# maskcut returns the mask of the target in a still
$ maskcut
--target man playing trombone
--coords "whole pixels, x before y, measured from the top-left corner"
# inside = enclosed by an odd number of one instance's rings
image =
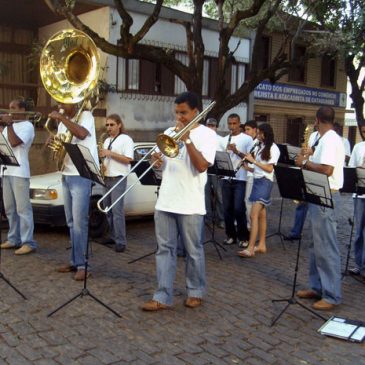
[[[196,124],[181,137],[179,144],[179,155],[174,158],[164,156],[160,153],[153,154],[152,160],[159,160],[154,166],[162,168],[162,181],[156,206],[155,217],[155,226],[158,249],[156,256],[156,266],[158,287],[152,299],[145,303],[141,308],[146,311],[157,311],[172,308],[173,300],[173,286],[176,270],[178,237],[180,236],[187,252],[186,261],[186,280],[187,298],[184,303],[185,307],[194,308],[200,306],[206,288],[205,277],[205,261],[203,245],[203,233],[205,209],[205,199],[204,190],[207,179],[207,167],[214,163],[216,147],[216,134],[208,128],[200,124]],[[191,92],[183,92],[175,100],[176,127],[167,129],[164,133],[171,135],[189,124],[198,114],[198,96]]]
[[[1,249],[16,249],[14,254],[19,255],[28,254],[36,250],[37,245],[33,238],[34,223],[33,218],[33,213],[30,201],[29,188],[30,168],[28,154],[35,135],[32,123],[24,118],[26,114],[27,103],[21,96],[11,101],[9,107],[10,113],[2,117],[2,121],[6,126],[2,133],[10,145],[20,166],[13,166],[3,167],[3,198],[5,211],[9,224],[9,228],[7,241],[1,244]],[[18,120],[13,120],[13,111]]]

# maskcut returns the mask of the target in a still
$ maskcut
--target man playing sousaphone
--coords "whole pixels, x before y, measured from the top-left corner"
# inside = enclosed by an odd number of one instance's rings
[[[57,271],[63,273],[76,271],[74,280],[84,280],[85,276],[85,255],[87,247],[88,231],[89,206],[91,191],[91,181],[85,178],[80,176],[76,168],[69,155],[67,153],[64,158],[62,172],[62,181],[64,200],[64,206],[67,225],[70,231],[71,245],[71,254],[70,263],[59,267]],[[68,104],[58,103],[58,111],[53,111],[49,114],[49,118],[56,120],[58,124],[57,136],[64,135],[69,131],[72,135],[71,143],[81,145],[88,148],[95,162],[98,164],[98,155],[95,131],[94,117],[90,111],[82,111],[77,118],[78,107],[77,104]]]

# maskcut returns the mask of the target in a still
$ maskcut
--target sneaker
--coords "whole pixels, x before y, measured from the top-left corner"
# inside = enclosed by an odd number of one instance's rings
[[[249,241],[245,240],[242,240],[238,242],[238,246],[241,248],[247,248],[249,245]]]
[[[3,249],[13,249],[17,248],[16,245],[8,241],[7,241],[3,243],[1,243],[0,248]]]
[[[354,275],[357,276],[361,274],[359,273],[361,273],[359,268],[358,267],[354,267],[350,269],[349,268],[349,273],[350,275]]]
[[[226,238],[223,242],[223,244],[227,245],[231,245],[236,243],[236,240],[232,238]]]
[[[15,255],[23,255],[31,253],[35,251],[35,248],[32,247],[28,244],[23,244],[21,247],[14,251]]]

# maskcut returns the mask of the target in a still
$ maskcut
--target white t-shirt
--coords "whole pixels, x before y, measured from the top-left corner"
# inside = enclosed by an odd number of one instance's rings
[[[328,130],[324,135],[322,135],[311,159],[313,163],[328,165],[334,167],[333,174],[329,178],[329,184],[331,189],[339,190],[343,185],[343,176],[344,154],[344,148],[343,144],[342,139],[336,132],[332,130]]]
[[[223,143],[225,150],[228,144],[235,144],[238,151],[242,153],[247,154],[251,149],[253,145],[253,138],[243,133],[240,134],[233,136],[228,135],[224,137],[224,141]],[[242,158],[235,154],[233,151],[229,150],[228,152],[230,156],[232,163],[234,171],[242,161]],[[241,167],[236,174],[236,176],[234,179],[242,181],[247,181],[247,171]],[[226,180],[230,177],[225,177]],[[231,137],[230,142],[228,141]]]
[[[347,138],[343,137],[342,138],[342,139],[344,147],[345,152],[345,156],[349,156],[350,158],[351,154],[351,147],[349,142]]]
[[[365,141],[358,143],[354,146],[348,166],[351,167],[360,167],[365,168]],[[358,195],[359,198],[365,198],[365,194],[361,195]],[[357,194],[352,195],[355,197],[356,195]]]
[[[255,154],[255,160],[260,163],[263,164],[267,165],[271,164],[276,165],[278,160],[280,156],[280,151],[278,147],[275,143],[273,143],[270,149],[270,159],[268,160],[263,160],[261,154],[264,148],[264,144],[261,145],[256,147],[254,152]],[[264,177],[272,181],[273,181],[274,174],[274,170],[270,173],[265,171],[255,164],[254,165],[254,170],[253,175],[255,180],[256,179]]]
[[[202,215],[206,215],[205,204],[205,197],[204,190],[207,179],[207,171],[199,173],[193,165],[187,151],[184,142],[179,142],[179,155],[173,159],[163,155],[164,162],[162,169],[162,180],[158,198],[156,205],[156,210],[189,215],[197,214]],[[203,156],[211,166],[214,162],[216,147],[216,133],[210,128],[200,125],[190,131],[190,138],[197,150],[201,152]],[[165,130],[165,134],[171,135],[173,128]]]
[[[133,159],[134,157],[134,143],[132,139],[128,135],[124,134],[120,134],[114,139],[109,137],[104,141],[103,148],[106,149],[110,149],[111,151],[127,157]],[[122,175],[126,175],[130,170],[130,164],[121,163],[116,160],[112,158],[106,157],[103,161],[104,166],[106,167],[105,176],[110,177],[114,177]]]
[[[11,147],[14,154],[20,166],[8,166],[4,171],[4,176],[13,176],[25,178],[29,178],[30,176],[29,156],[29,151],[35,135],[34,128],[32,123],[28,121],[23,121],[19,122],[13,123],[13,128],[16,135],[21,139],[23,143],[15,147]],[[8,142],[8,128],[6,127],[3,132],[3,135]]]
[[[252,153],[254,151],[259,142],[259,141],[256,137],[253,141],[253,145],[251,149],[251,150],[253,149]],[[249,171],[247,171],[247,176],[252,182],[253,176],[253,172]],[[248,166],[249,167],[254,169],[254,165],[249,163]]]
[[[83,146],[89,149],[90,153],[92,156],[96,165],[99,166],[99,161],[97,147],[95,131],[95,127],[94,118],[90,111],[83,111],[80,116],[79,120],[77,124],[85,128],[89,133],[87,137],[83,140],[76,138],[78,137],[73,136],[71,143]],[[64,167],[62,171],[62,175],[80,175],[68,154],[66,154],[64,161]],[[67,132],[66,126],[61,122],[58,126],[58,134]],[[70,120],[74,122],[74,118]]]
[[[217,141],[216,150],[219,151],[224,151],[225,149],[224,141],[225,141],[224,137],[221,136],[217,134],[216,137]]]

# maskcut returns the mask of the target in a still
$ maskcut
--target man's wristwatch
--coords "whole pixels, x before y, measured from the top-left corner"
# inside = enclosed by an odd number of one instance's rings
[[[191,139],[189,138],[185,140],[185,144],[189,145],[190,144],[192,143]]]
[[[302,162],[302,167],[306,167],[305,166],[308,161],[308,159],[304,159]]]

